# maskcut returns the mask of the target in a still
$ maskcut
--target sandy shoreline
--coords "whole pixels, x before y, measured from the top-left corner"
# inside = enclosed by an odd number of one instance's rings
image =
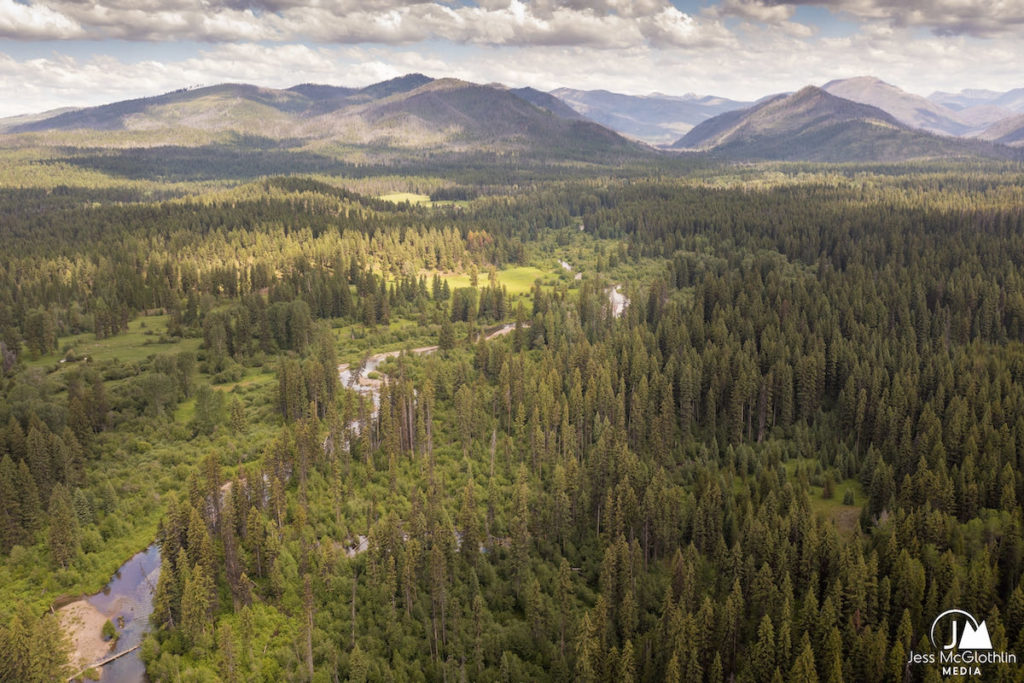
[[[68,635],[72,645],[71,664],[77,672],[102,659],[109,652],[111,643],[103,640],[101,632],[107,617],[83,598],[57,609],[57,614],[63,629]]]

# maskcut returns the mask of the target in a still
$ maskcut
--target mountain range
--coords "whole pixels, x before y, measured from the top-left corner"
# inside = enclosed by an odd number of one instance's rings
[[[945,98],[933,96],[927,98],[912,94],[876,78],[870,76],[831,81],[822,88],[834,95],[858,102],[879,107],[907,125],[940,134],[964,137],[980,137],[992,126],[1024,112],[1024,90],[1021,97],[1012,96],[1013,91],[992,98],[988,101],[961,96],[954,106],[949,105],[958,99],[954,96]]]
[[[305,83],[282,91],[245,84],[226,84],[176,91],[162,95],[73,110],[0,121],[0,132],[10,135],[33,134],[44,136],[72,131],[89,133],[88,142],[103,141],[101,133],[140,134],[167,131],[169,137],[197,134],[202,139],[217,133],[232,133],[282,141],[315,149],[318,144],[341,144],[394,149],[464,151],[485,148],[492,151],[524,149],[539,152],[592,150],[601,153],[648,154],[651,150],[577,114],[555,96],[528,88],[515,90],[499,85],[481,85],[453,79],[433,79],[416,73],[357,89]]]
[[[147,144],[203,144],[227,133],[309,151],[346,149],[383,150],[406,157],[426,152],[527,152],[544,156],[583,160],[649,157],[658,153],[653,144],[670,151],[709,152],[722,158],[833,161],[890,161],[920,158],[976,156],[1020,159],[1024,141],[1024,88],[1003,93],[973,90],[919,97],[873,77],[832,80],[823,86],[770,96],[752,103],[711,96],[626,95],[602,90],[557,89],[551,92],[411,74],[361,88],[304,84],[281,90],[242,84],[223,84],[91,107],[61,110],[0,120],[0,132],[6,139],[38,139],[44,143],[99,147]]]
[[[839,162],[898,161],[923,158],[973,157],[1018,158],[1019,154],[1007,147],[984,142],[937,135],[908,125],[881,108],[836,96],[822,88],[808,86],[795,93],[769,97],[748,109],[733,111],[705,121],[673,145],[675,149],[712,152],[719,157],[733,159]]]
[[[958,93],[936,92],[929,95],[928,99],[955,111],[960,111],[979,106],[993,106],[1020,113],[1024,113],[1024,88],[1018,88],[1005,92],[1000,92],[988,90],[972,89],[963,90]]]

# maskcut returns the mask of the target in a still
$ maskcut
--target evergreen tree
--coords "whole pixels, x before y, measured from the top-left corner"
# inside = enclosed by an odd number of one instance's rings
[[[814,656],[807,633],[805,633],[801,642],[798,654],[794,662],[787,680],[797,683],[817,683],[818,678],[815,666]]]
[[[214,585],[206,567],[200,563],[196,563],[184,580],[184,588],[181,600],[181,627],[183,635],[192,646],[200,650],[210,648],[212,638],[210,626],[211,595],[213,591]]]
[[[54,564],[66,569],[79,552],[79,527],[71,496],[67,488],[61,484],[57,484],[54,488],[49,500],[49,547]]]

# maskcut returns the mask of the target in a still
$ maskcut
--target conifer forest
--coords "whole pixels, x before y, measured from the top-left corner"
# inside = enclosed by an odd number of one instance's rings
[[[944,651],[934,623],[946,610],[962,610],[985,624],[993,653],[1024,653],[1024,170],[1019,161],[955,159],[910,163],[727,162],[708,157],[468,155],[342,164],[244,147],[199,161],[178,149],[94,151],[5,146],[0,181],[0,681],[108,680],[107,668],[133,665],[152,682],[529,681],[881,683],[943,680],[943,668],[912,663]],[[147,598],[124,618],[91,620],[100,591],[132,557],[146,568],[120,571],[109,590],[137,583]],[[1024,667],[971,663],[959,680],[1023,681]]]

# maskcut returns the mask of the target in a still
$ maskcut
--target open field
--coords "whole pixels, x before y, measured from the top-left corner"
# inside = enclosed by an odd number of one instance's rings
[[[407,202],[413,205],[424,205],[428,206],[432,205],[429,195],[409,192],[393,192],[378,196],[379,199],[396,203],[400,203]]]
[[[554,271],[545,271],[533,266],[518,266],[497,271],[497,277],[499,284],[504,285],[510,295],[526,294],[530,292],[536,279],[540,279],[546,284],[553,284],[556,279]],[[442,273],[441,278],[448,282],[450,288],[470,287],[470,276],[466,273]],[[478,277],[478,286],[487,286],[487,272],[481,272]],[[432,277],[433,273],[428,273],[428,277]]]
[[[201,340],[197,338],[176,338],[170,341],[160,341],[166,332],[169,315],[139,317],[129,322],[127,332],[98,340],[92,332],[58,338],[58,351],[38,358],[25,360],[28,367],[46,367],[59,363],[69,350],[78,359],[89,357],[93,362],[116,360],[122,362],[139,362],[154,354],[175,353],[186,351],[196,351],[199,347]]]
[[[798,471],[801,469],[811,475],[810,497],[811,509],[820,516],[832,519],[841,533],[850,534],[855,531],[862,507],[867,504],[867,497],[860,483],[854,479],[847,479],[835,482],[834,491],[832,498],[823,498],[823,486],[814,484],[815,478],[814,473],[819,465],[818,461],[809,458],[789,460],[783,464],[791,480],[796,481],[799,476]],[[854,498],[854,505],[845,505],[843,501],[848,491],[852,491]]]

